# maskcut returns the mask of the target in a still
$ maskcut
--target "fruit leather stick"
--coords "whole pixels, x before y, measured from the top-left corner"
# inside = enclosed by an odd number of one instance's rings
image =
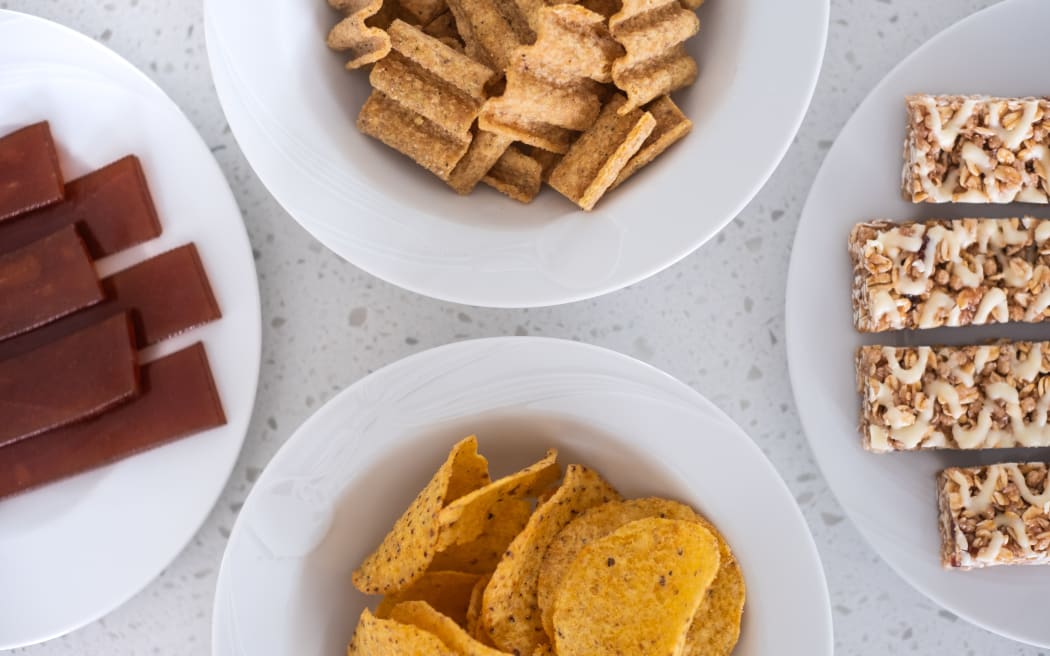
[[[92,419],[52,431],[0,448],[0,498],[94,469],[185,436],[226,424],[226,420],[202,344],[197,344],[145,365],[141,369],[143,391],[139,397]]]
[[[195,246],[191,243],[153,257],[102,280],[106,300],[40,328],[0,342],[0,361],[31,350],[124,311],[129,311],[135,328],[135,345],[142,348],[222,317]]]
[[[100,302],[104,297],[93,263],[75,229],[69,227],[23,248],[0,256],[0,340],[25,332],[83,308]]]
[[[63,180],[54,143],[50,131],[49,124],[45,121],[28,126],[0,138],[0,226],[17,215],[61,201],[64,194]]]
[[[128,315],[121,314],[50,344],[0,363],[0,446],[14,442],[100,413],[133,397],[139,392],[138,370]]]
[[[161,235],[161,228],[140,162],[136,156],[129,155],[104,167],[66,184],[64,201],[20,217],[16,220],[0,222],[0,254],[14,250],[67,226],[76,225],[93,259],[102,258]]]

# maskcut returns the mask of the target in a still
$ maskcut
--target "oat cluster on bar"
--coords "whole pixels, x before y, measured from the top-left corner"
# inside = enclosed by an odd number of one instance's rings
[[[855,326],[863,332],[1016,322],[1042,322],[1050,313],[1050,220],[1018,218],[1010,219],[968,219],[894,223],[885,220],[855,225],[848,239],[853,268],[852,298]]]
[[[1050,342],[1003,342],[979,346],[911,347],[863,346],[857,352],[857,385],[862,401],[860,426],[865,449],[875,452],[883,452],[941,448],[954,449],[973,449],[1050,446]]]
[[[942,563],[946,568],[967,569],[1003,565],[1032,564],[1050,564],[1050,488],[1047,484],[1048,465],[1044,463],[1021,463],[945,469],[938,477],[938,496],[942,542]]]
[[[1018,202],[1045,204],[1050,201],[1050,98],[1006,98],[955,96],[915,95],[907,99],[908,122],[904,151],[902,190],[904,198],[913,202],[1011,203]]]

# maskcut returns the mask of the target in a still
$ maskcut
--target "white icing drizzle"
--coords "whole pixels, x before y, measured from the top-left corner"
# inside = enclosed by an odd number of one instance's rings
[[[1039,101],[1035,99],[1029,99],[1024,102],[1022,116],[1011,130],[1004,128],[1001,123],[1001,117],[1009,112],[1004,101],[992,103],[989,115],[988,127],[992,129],[1002,141],[1004,146],[1011,150],[1016,150],[1026,140],[1032,137],[1037,114],[1039,109]]]
[[[929,356],[932,350],[930,347],[919,347],[917,350],[917,358],[915,363],[909,368],[903,368],[897,358],[896,353],[897,349],[892,347],[882,347],[883,356],[887,359],[891,373],[901,384],[910,385],[920,382],[927,365]]]
[[[1050,286],[1041,291],[1039,295],[1031,302],[1024,315],[1025,321],[1032,322],[1039,318],[1046,310],[1050,305]]]
[[[933,328],[941,325],[958,326],[960,321],[961,309],[956,304],[954,298],[940,290],[934,290],[922,305],[918,320],[918,328]],[[945,312],[947,316],[943,322],[939,319]]]
[[[947,124],[944,124],[934,98],[928,97],[922,99],[931,120],[930,130],[942,150],[951,150],[962,129],[972,116],[977,105],[977,99],[966,99]]]
[[[989,288],[982,298],[974,317],[972,323],[977,324],[987,324],[990,317],[999,322],[1006,322],[1009,317],[1007,298],[1005,293],[1001,288]],[[957,323],[947,325],[959,325]]]

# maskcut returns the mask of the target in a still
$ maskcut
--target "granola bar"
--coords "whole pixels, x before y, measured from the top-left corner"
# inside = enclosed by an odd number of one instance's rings
[[[943,567],[951,569],[968,569],[1002,565],[1050,565],[1050,488],[1047,484],[1048,465],[1044,463],[1022,463],[946,469],[939,474],[937,480]]]
[[[1050,202],[1050,98],[997,98],[982,96],[948,96],[916,95],[907,98],[908,123],[904,149],[902,192],[905,199],[916,203],[923,202],[1003,203],[1020,202],[1044,204]]]
[[[1050,317],[1050,220],[1015,218],[1011,219],[968,219],[894,223],[883,221],[857,224],[850,233],[849,250],[853,265],[852,299],[855,326],[863,332],[1016,322],[1041,322]]]
[[[982,346],[914,347],[864,346],[857,353],[857,386],[862,398],[860,428],[865,449],[877,453],[922,449],[972,449],[1050,446],[1050,342],[1003,342]]]

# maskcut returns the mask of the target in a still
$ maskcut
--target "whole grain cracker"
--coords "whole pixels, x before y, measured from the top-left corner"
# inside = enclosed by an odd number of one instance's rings
[[[448,184],[461,195],[469,194],[501,157],[513,141],[510,137],[478,129],[470,146],[463,158],[459,161],[447,180]]]
[[[635,109],[621,114],[622,107],[628,102],[618,93],[607,103],[597,121],[573,145],[569,151],[551,173],[549,180],[550,185],[585,210],[591,210],[617,177],[626,164],[638,151],[655,127],[655,120],[651,114]]]
[[[383,0],[328,0],[332,7],[343,12],[345,17],[330,30],[326,40],[328,47],[337,51],[350,51],[350,58],[345,65],[347,69],[356,69],[378,61],[387,55],[391,48],[390,38],[382,28],[365,24],[369,19],[379,14],[384,5]]]
[[[580,465],[569,465],[561,484],[550,498],[536,509],[525,528],[511,543],[484,592],[480,625],[497,647],[511,653],[530,654],[539,645],[546,641],[536,597],[539,569],[547,547],[561,529],[580,513],[589,508],[622,497],[597,472]]]
[[[672,145],[686,136],[691,131],[693,123],[681,111],[669,96],[664,95],[646,105],[645,110],[652,114],[656,122],[652,132],[635,155],[626,164],[608,191],[617,187],[628,178],[661,154]]]
[[[352,581],[357,589],[367,594],[388,594],[406,588],[423,575],[435,555],[438,536],[440,511],[451,502],[489,483],[488,467],[486,459],[478,454],[476,436],[469,436],[455,445],[443,464],[399,519],[377,549],[353,572]]]
[[[515,200],[524,203],[529,203],[539,193],[542,182],[542,164],[513,146],[508,148],[483,178],[484,182]]]
[[[388,146],[407,156],[442,179],[446,179],[470,147],[470,134],[453,137],[436,124],[420,116],[378,91],[373,91],[362,108],[357,120],[357,128],[365,134],[381,141]]]
[[[625,49],[626,53],[612,64],[612,76],[616,86],[627,94],[628,102],[620,110],[625,113],[660,96],[693,83],[697,74],[696,62],[684,49],[684,42],[699,31],[699,22],[694,12],[682,7],[677,0],[623,0],[621,10],[609,18],[609,28],[612,35]]]

